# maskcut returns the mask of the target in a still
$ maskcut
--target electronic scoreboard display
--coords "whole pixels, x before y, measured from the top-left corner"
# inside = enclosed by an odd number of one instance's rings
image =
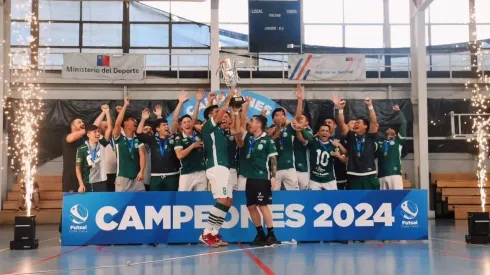
[[[301,4],[300,0],[249,0],[249,51],[255,53],[262,52],[285,53],[301,53],[302,30],[301,23]]]

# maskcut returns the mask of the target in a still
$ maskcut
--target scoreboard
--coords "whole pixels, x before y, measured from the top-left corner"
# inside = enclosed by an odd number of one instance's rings
[[[301,15],[301,0],[249,0],[249,51],[255,53],[262,52],[285,53],[301,53],[302,38]]]

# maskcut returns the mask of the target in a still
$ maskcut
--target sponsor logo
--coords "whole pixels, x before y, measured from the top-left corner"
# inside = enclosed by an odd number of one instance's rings
[[[409,200],[405,201],[401,204],[401,209],[400,211],[401,215],[405,220],[402,221],[402,227],[410,227],[415,228],[413,227],[418,227],[418,220],[416,220],[416,218],[418,214],[418,205],[413,202]]]
[[[72,224],[70,226],[70,231],[73,232],[86,232],[88,228],[87,229],[87,225],[84,225],[86,222],[88,218],[89,214],[88,209],[84,206],[80,204],[79,204],[72,206],[70,210],[70,220]]]
[[[258,145],[258,150],[262,150],[263,149],[263,145],[261,144]]]

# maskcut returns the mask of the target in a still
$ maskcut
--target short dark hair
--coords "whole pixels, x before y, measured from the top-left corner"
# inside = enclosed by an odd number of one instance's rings
[[[157,131],[156,129],[161,126],[162,123],[168,123],[168,121],[166,119],[162,118],[158,119],[154,122],[154,123],[152,128],[154,132],[158,132]]]
[[[180,123],[181,122],[186,118],[188,118],[192,120],[192,117],[190,115],[186,114],[187,115],[183,115],[180,119]]]
[[[267,125],[267,118],[265,116],[259,115],[254,115],[253,118],[256,118],[261,124],[262,131],[265,131],[265,129]]]
[[[310,114],[309,114],[305,112],[303,112],[303,114],[308,122],[308,124],[311,124],[311,118]]]
[[[70,119],[69,124],[71,126],[72,126],[74,122],[78,119],[81,119],[78,117],[74,117]]]
[[[92,125],[88,125],[85,130],[86,130],[86,133],[93,131],[95,131],[99,129],[99,127],[95,125],[91,124]]]
[[[357,120],[362,120],[365,125],[369,127],[369,120],[368,119],[363,117],[364,118],[360,118]]]
[[[196,124],[201,125],[203,124],[203,121],[199,119],[197,119],[196,122]]]
[[[321,128],[322,127],[327,127],[330,132],[330,126],[327,124],[323,123],[323,125],[322,123],[318,129],[319,132]]]
[[[214,110],[219,108],[218,105],[214,105],[207,107],[204,111],[204,116],[205,120],[208,120],[209,118],[209,114],[213,112]]]
[[[130,121],[136,122],[136,120],[133,116],[129,115],[125,115],[121,124],[122,127],[124,127],[124,123],[127,121],[132,120]]]
[[[273,110],[272,114],[271,115],[273,119],[275,115],[277,112],[283,112],[285,116],[286,114],[286,113],[284,109],[282,108],[277,108]]]

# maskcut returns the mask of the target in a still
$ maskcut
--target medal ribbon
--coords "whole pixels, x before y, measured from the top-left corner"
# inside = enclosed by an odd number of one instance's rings
[[[384,143],[384,148],[385,154],[387,154],[389,149],[390,143],[390,141],[389,140],[385,140]]]
[[[130,141],[126,136],[125,139],[129,146],[129,149],[131,156],[133,153],[134,146],[135,140],[134,136]]]
[[[251,136],[250,135],[249,142],[250,144],[248,150],[248,154],[250,157],[253,150],[253,147],[255,143],[258,139],[256,139]]]
[[[363,144],[365,140],[365,136],[361,136],[363,137],[360,139],[356,136],[356,149],[358,153],[359,156],[362,151],[362,144]]]
[[[328,150],[328,149],[326,145],[322,143],[318,138],[317,140],[318,144],[326,151],[330,153],[332,151]]]
[[[165,150],[167,147],[168,142],[168,138],[165,138],[163,144],[162,143],[162,139],[158,138],[158,142],[160,151],[161,157],[164,158],[165,152]]]
[[[95,161],[97,157],[97,152],[99,149],[99,143],[97,143],[93,151],[91,148],[90,143],[91,142],[87,142],[88,148],[89,148],[89,152],[91,156],[92,163],[95,163]]]

